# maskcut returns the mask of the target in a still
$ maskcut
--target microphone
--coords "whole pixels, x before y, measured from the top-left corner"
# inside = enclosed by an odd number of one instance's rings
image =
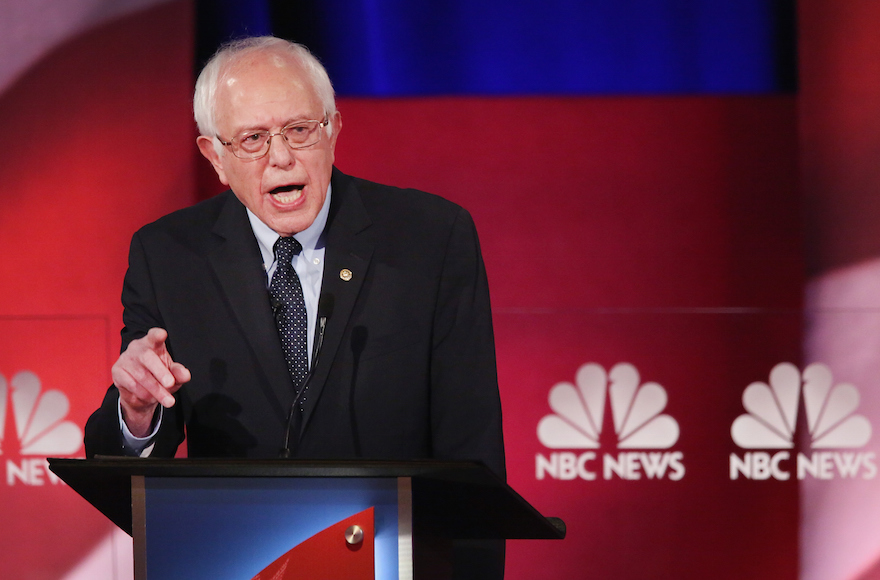
[[[334,294],[321,294],[319,298],[318,311],[318,322],[317,335],[313,347],[311,369],[314,369],[317,364],[318,358],[322,346],[327,320],[331,317],[334,307],[335,301]]]
[[[300,400],[311,380],[318,362],[327,323],[332,314],[335,301],[334,295],[328,293],[320,295],[318,307],[318,324],[316,329],[317,333],[315,338],[310,368],[308,373],[299,386],[288,413],[282,447],[279,453],[279,458],[289,458],[291,454],[289,441],[294,415]]]

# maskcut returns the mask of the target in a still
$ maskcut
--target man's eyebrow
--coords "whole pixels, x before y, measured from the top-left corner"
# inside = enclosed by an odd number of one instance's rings
[[[319,120],[321,119],[316,119],[306,114],[302,114],[287,119],[283,124],[278,127],[279,129],[293,124],[311,120]],[[261,125],[245,126],[236,130],[234,134],[238,135],[248,132],[271,131],[272,128]]]
[[[284,125],[285,126],[295,123],[314,120],[320,120],[320,118],[316,118],[310,115],[304,114],[292,118],[287,120]]]
[[[234,134],[239,135],[243,133],[257,132],[270,130],[264,126],[260,125],[252,125],[250,126],[245,126],[235,129]]]

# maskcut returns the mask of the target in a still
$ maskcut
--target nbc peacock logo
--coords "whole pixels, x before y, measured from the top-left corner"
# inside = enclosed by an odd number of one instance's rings
[[[78,425],[66,419],[70,406],[67,396],[59,390],[48,390],[44,392],[39,377],[32,372],[24,370],[15,374],[9,382],[0,374],[0,454],[6,458],[6,484],[10,486],[20,483],[37,486],[47,483],[57,484],[59,480],[48,468],[46,457],[72,455],[78,452],[82,445],[82,431]]]
[[[538,440],[547,448],[568,450],[536,455],[536,478],[541,481],[546,476],[562,480],[581,479],[591,481],[601,476],[605,481],[616,477],[629,480],[666,478],[675,481],[682,479],[685,473],[683,453],[676,451],[659,451],[671,449],[679,439],[679,426],[675,419],[664,413],[668,400],[666,390],[656,382],[641,383],[639,372],[631,363],[619,363],[608,372],[600,365],[588,362],[577,370],[574,383],[563,382],[551,387],[549,394],[549,406],[553,412],[542,418],[537,427]],[[606,399],[610,405],[612,424],[618,450],[617,454],[597,454],[603,443],[602,433],[606,417]]]
[[[741,455],[734,453],[730,455],[729,473],[732,478],[789,480],[792,466],[799,481],[809,477],[820,479],[849,478],[873,479],[876,475],[875,453],[863,450],[871,438],[872,426],[866,417],[856,413],[861,397],[855,386],[847,383],[834,384],[833,375],[826,365],[819,363],[810,364],[802,372],[792,363],[779,363],[770,372],[768,382],[753,382],[743,391],[742,402],[746,413],[739,416],[731,425],[731,435],[734,442],[742,449],[775,451],[748,451]],[[810,450],[808,454],[800,452],[793,456],[799,404],[802,398]]]

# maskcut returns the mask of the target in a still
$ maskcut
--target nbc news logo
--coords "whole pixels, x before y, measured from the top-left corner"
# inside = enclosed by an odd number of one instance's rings
[[[865,417],[855,413],[860,399],[858,390],[851,384],[833,384],[832,374],[826,365],[816,363],[809,365],[801,374],[796,366],[789,363],[780,363],[771,370],[768,383],[754,382],[746,388],[742,396],[743,406],[747,412],[736,419],[731,426],[731,438],[740,448],[777,451],[750,451],[741,455],[731,453],[729,467],[730,479],[746,478],[756,480],[788,480],[792,474],[790,469],[794,468],[798,481],[808,476],[819,479],[854,478],[873,479],[877,474],[874,452],[854,450],[864,447],[871,438],[872,426]],[[811,454],[798,453],[792,461],[792,451],[795,445],[795,429],[800,398],[803,398],[805,415],[810,441]]]
[[[549,394],[549,404],[553,413],[545,416],[538,424],[537,433],[539,441],[548,449],[587,450],[582,452],[562,451],[536,455],[536,478],[541,481],[546,476],[561,480],[594,480],[600,476],[607,481],[615,477],[628,480],[659,479],[681,480],[685,475],[682,452],[658,451],[671,448],[679,438],[679,426],[675,419],[662,413],[667,403],[667,394],[662,386],[654,382],[641,384],[638,370],[629,363],[616,364],[607,374],[601,365],[590,363],[579,367],[574,384],[565,382],[553,386]],[[618,450],[628,450],[599,456],[600,441],[606,404],[606,395],[609,400]]]
[[[20,482],[26,485],[43,486],[47,481],[57,485],[60,481],[48,468],[46,456],[72,455],[78,452],[82,444],[82,431],[74,422],[65,419],[69,411],[69,400],[65,394],[57,390],[42,391],[40,377],[29,371],[20,371],[9,382],[0,374],[0,455],[6,455],[6,480],[8,487]],[[11,442],[5,434],[17,436],[19,461],[9,459]],[[11,418],[14,422],[14,429],[7,429],[7,421]],[[11,412],[7,414],[7,404],[11,400]]]

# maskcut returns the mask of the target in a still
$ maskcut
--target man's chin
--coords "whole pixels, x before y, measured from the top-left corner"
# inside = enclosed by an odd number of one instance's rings
[[[284,236],[293,235],[306,229],[312,225],[316,216],[303,213],[294,216],[284,215],[276,215],[271,217],[269,221],[263,222],[280,235]]]

